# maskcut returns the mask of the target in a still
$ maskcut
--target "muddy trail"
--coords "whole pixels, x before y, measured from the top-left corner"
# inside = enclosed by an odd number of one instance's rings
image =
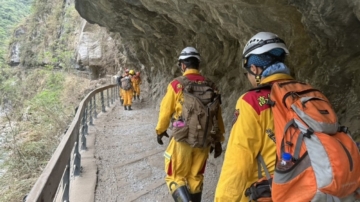
[[[95,194],[95,202],[128,202],[132,201],[139,202],[169,202],[173,201],[165,183],[164,159],[163,154],[169,139],[164,138],[164,145],[159,145],[156,140],[155,128],[158,116],[158,111],[153,108],[146,97],[141,101],[135,101],[132,106],[133,110],[129,111],[125,110],[120,104],[118,99],[116,106],[111,109],[107,116],[96,122],[95,128],[96,132],[95,149],[95,155],[98,172],[98,176]],[[202,201],[207,202],[213,201],[214,194],[217,181],[216,166],[208,160],[205,175],[203,197]]]

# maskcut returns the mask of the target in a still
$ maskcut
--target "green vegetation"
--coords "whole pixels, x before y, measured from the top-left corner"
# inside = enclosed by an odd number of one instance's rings
[[[73,65],[74,51],[74,42],[76,38],[75,32],[80,24],[80,18],[73,5],[65,5],[64,1],[52,0],[35,0],[29,20],[26,22],[27,32],[27,38],[14,39],[20,42],[21,46],[20,54],[22,66],[29,68],[30,67],[46,66],[46,68],[63,68],[67,69]],[[34,37],[28,37],[30,36],[36,36]]]
[[[12,188],[0,186],[0,201],[19,201],[34,183],[41,168],[45,166],[58,142],[58,137],[68,120],[64,119],[52,119],[57,114],[62,114],[66,110],[64,105],[60,102],[60,98],[63,87],[64,77],[64,73],[38,69],[25,73],[28,74],[23,80],[18,77],[24,73],[14,69],[4,68],[0,78],[2,80],[7,77],[5,81],[0,84],[0,97],[8,99],[2,101],[2,103],[11,102],[17,106],[6,118],[10,126],[11,126],[3,146],[1,149],[10,155],[3,165],[7,171],[0,179],[0,184],[9,184]]]
[[[10,38],[12,34],[12,31],[17,24],[24,19],[24,17],[28,16],[30,12],[30,8],[33,0],[3,0],[1,1],[0,2],[0,64],[1,66],[4,62],[6,57],[6,53],[8,52],[8,45]]]
[[[7,2],[1,2],[0,7],[1,22],[0,39],[1,46],[0,53],[0,106],[11,110],[0,122],[1,125],[6,125],[6,137],[1,144],[0,153],[8,157],[0,167],[6,171],[0,178],[0,201],[20,201],[29,192],[56,148],[63,133],[74,116],[74,109],[81,100],[85,91],[89,86],[88,80],[71,75],[71,71],[75,50],[76,31],[80,26],[81,19],[75,9],[73,4],[68,4],[61,0],[34,0],[30,9],[31,0],[7,0]],[[19,68],[9,68],[4,63],[6,57],[2,57],[8,50],[8,44],[17,42],[21,45],[20,52],[21,63]],[[21,22],[18,26],[26,33],[16,38],[9,38],[12,34],[17,22]],[[2,26],[8,23],[8,27]],[[14,23],[10,25],[9,20]]]
[[[5,153],[9,155],[4,164],[0,166],[0,170],[4,169],[8,171],[4,175],[0,177],[0,201],[20,201],[29,192],[53,153],[61,139],[63,133],[74,116],[74,110],[84,93],[84,88],[88,87],[89,83],[84,79],[78,78],[64,71],[51,70],[44,68],[38,68],[27,70],[22,70],[11,68],[2,68],[0,71],[0,95],[2,106],[10,105],[15,107],[13,109],[2,122],[8,123],[7,135],[6,138],[1,146],[0,153]]]

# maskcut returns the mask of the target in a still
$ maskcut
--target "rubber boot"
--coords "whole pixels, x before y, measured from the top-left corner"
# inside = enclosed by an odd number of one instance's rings
[[[191,200],[193,202],[201,202],[201,200],[202,192],[201,192],[194,194],[190,194]]]
[[[128,110],[132,110],[131,105],[129,105],[128,108]]]
[[[140,96],[138,95],[137,94],[137,99],[140,100]]]
[[[187,202],[191,201],[190,195],[188,190],[186,186],[182,186],[178,187],[173,193],[172,196],[175,202]]]
[[[124,100],[122,99],[120,99],[121,106],[122,105],[123,105]]]
[[[136,95],[133,95],[133,100],[136,100]]]
[[[124,110],[127,110],[127,106],[124,106]]]

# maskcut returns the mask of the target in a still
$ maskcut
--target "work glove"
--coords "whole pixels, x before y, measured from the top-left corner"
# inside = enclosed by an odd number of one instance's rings
[[[220,156],[222,152],[222,146],[220,142],[216,142],[214,146],[213,144],[210,148],[210,152],[211,154],[214,150],[214,158],[216,158]]]
[[[162,137],[165,136],[169,138],[169,134],[168,136],[167,131],[164,131],[164,132],[158,135],[157,136],[157,140],[158,144],[163,145]]]

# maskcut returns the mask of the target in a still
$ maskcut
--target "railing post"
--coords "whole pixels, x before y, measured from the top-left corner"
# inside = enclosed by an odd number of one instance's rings
[[[87,102],[84,113],[85,119],[85,131],[84,135],[88,135],[88,110],[89,106]],[[85,145],[86,147],[86,144]]]
[[[107,93],[107,106],[110,107],[110,100],[109,93],[109,89],[106,89]]]
[[[94,103],[93,102],[94,106],[93,104],[94,107],[94,118],[97,118],[96,103],[96,94],[94,94],[94,101],[93,99]]]
[[[114,94],[113,93],[114,104],[116,101],[116,87],[113,88]]]
[[[115,97],[120,99],[120,89],[118,85],[116,88],[116,94],[117,92],[118,96]]]
[[[62,197],[62,201],[69,201],[69,192],[70,188],[69,190],[70,184],[70,173],[71,157],[68,162],[68,165],[66,165],[65,171],[62,179],[63,185],[62,184],[63,190]]]
[[[90,112],[89,113],[89,120],[90,124],[89,122],[90,125],[95,125],[93,123],[93,119],[92,114],[93,110],[92,106],[93,108],[92,101],[93,97],[91,97],[89,103]]]
[[[79,176],[81,171],[81,156],[79,152],[78,143],[79,142],[75,142],[74,147],[75,145],[74,152],[74,176]]]
[[[84,114],[82,114],[81,125],[81,150],[85,150],[87,149],[86,146],[86,136],[85,138],[86,130],[86,108],[85,106]]]
[[[114,93],[113,88],[110,88],[111,94],[111,106],[113,104],[114,100],[113,101]]]
[[[113,90],[113,98],[115,104],[116,101],[116,87],[112,88]]]
[[[101,102],[102,108],[102,112],[106,112],[105,107],[104,98],[104,94],[102,90],[101,93]]]

